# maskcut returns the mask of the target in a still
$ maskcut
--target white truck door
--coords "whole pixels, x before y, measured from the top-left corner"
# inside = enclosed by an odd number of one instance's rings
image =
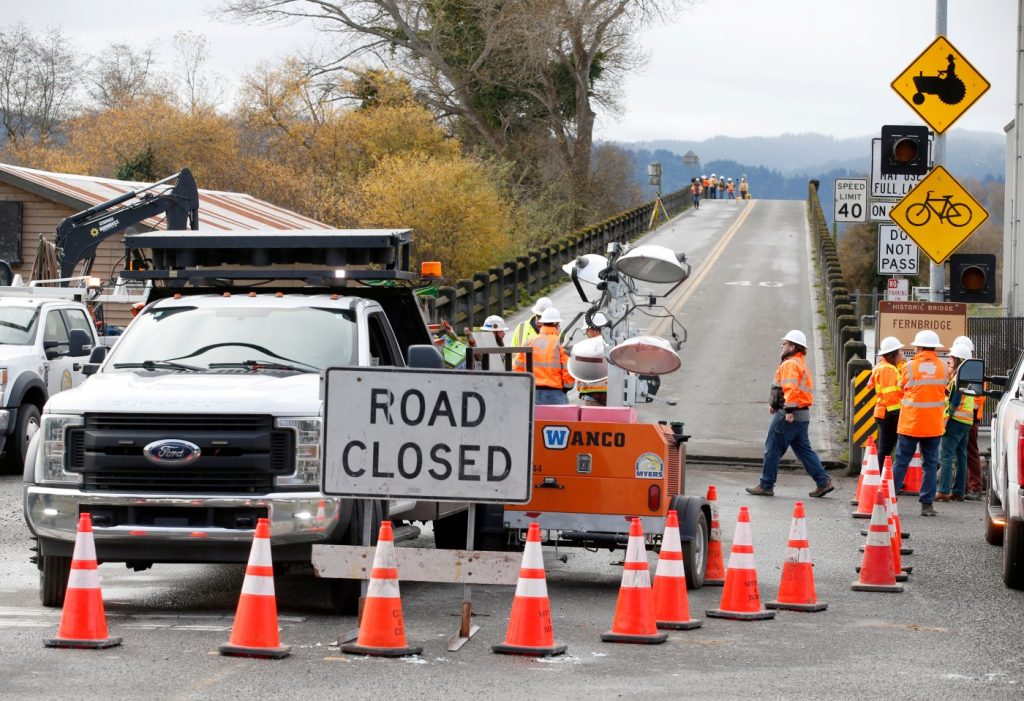
[[[73,377],[72,366],[76,360],[68,355],[70,349],[68,331],[61,309],[54,308],[46,311],[44,321],[43,350],[48,360],[45,375],[48,393],[52,395],[64,390],[69,389],[73,386]]]

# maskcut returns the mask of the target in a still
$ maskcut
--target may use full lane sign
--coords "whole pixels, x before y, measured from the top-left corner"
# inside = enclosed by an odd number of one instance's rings
[[[503,503],[524,503],[530,500],[533,428],[533,376],[526,374],[412,369],[345,367],[325,370],[323,393],[325,404],[322,491],[329,495],[368,498],[403,498]]]

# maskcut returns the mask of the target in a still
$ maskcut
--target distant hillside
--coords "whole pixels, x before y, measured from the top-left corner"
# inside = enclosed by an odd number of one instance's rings
[[[702,141],[660,140],[645,142],[618,143],[620,147],[632,152],[635,166],[635,178],[650,196],[655,192],[647,183],[646,166],[653,161],[662,163],[663,178],[662,192],[670,192],[682,187],[694,177],[713,173],[736,179],[746,174],[753,197],[772,199],[805,199],[809,179],[818,179],[821,183],[820,197],[827,216],[832,217],[832,181],[838,177],[866,177],[870,174],[871,136],[843,139],[810,133],[763,137],[736,138],[721,136]],[[998,133],[952,130],[947,137],[947,169],[958,179],[974,178],[980,181],[1003,180],[1005,165],[1005,135]],[[695,153],[702,162],[696,166],[684,166],[681,157],[689,151]]]

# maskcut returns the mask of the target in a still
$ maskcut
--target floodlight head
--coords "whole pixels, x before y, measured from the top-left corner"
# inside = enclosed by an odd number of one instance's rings
[[[620,273],[636,280],[645,282],[669,284],[679,283],[687,279],[690,273],[690,267],[685,262],[685,255],[677,254],[667,247],[655,245],[642,245],[631,249],[616,260],[615,266]]]
[[[586,254],[562,266],[562,270],[567,274],[571,276],[574,267],[577,272],[577,278],[581,281],[596,285],[600,282],[599,273],[605,270],[608,266],[608,262],[606,258],[598,254]]]
[[[606,379],[608,372],[605,354],[607,347],[602,337],[593,337],[579,342],[574,345],[567,365],[567,369],[573,378],[582,382],[591,383]]]
[[[629,339],[611,349],[608,356],[609,362],[618,367],[629,372],[644,375],[659,375],[672,373],[680,367],[681,361],[669,342],[659,337],[647,336],[639,336]]]

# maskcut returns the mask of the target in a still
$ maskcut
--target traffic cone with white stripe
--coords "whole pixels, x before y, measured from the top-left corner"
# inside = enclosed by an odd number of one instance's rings
[[[687,588],[677,513],[675,510],[669,510],[667,516],[664,534],[653,586],[653,591],[656,625],[662,629],[687,630],[699,628],[704,621],[690,618]]]
[[[494,653],[533,656],[555,656],[565,652],[568,646],[555,644],[554,639],[541,545],[539,525],[534,521],[529,527],[522,562],[505,640],[502,644],[491,646]]]
[[[749,512],[748,507],[744,506],[740,508],[730,556],[728,570],[719,608],[707,610],[705,614],[712,617],[742,620],[756,620],[771,619],[775,617],[776,611],[762,609],[759,593]]]
[[[281,645],[279,637],[270,537],[270,527],[268,518],[259,518],[257,525],[229,642],[220,646],[219,651],[222,655],[279,659],[290,655],[291,645]]]
[[[893,554],[893,563],[896,582],[906,582],[913,567],[903,565],[901,557],[902,551],[899,538],[899,531],[896,519],[895,502],[891,496],[892,488],[892,483],[883,478],[881,492],[887,487],[890,494],[884,497],[890,544]],[[865,552],[865,546],[860,546],[860,552]],[[860,573],[860,566],[855,570]]]
[[[867,440],[867,445],[863,456],[857,487],[854,493],[854,497],[850,502],[852,506],[858,506],[861,490],[866,472],[872,458],[876,467],[878,464],[877,447],[873,436],[869,436]]]
[[[869,459],[863,482],[860,487],[858,501],[858,508],[850,515],[855,518],[871,518],[873,506],[876,494],[881,481],[881,476],[876,457],[873,462]]]
[[[902,540],[909,537],[909,533],[903,530],[898,508],[898,496],[895,489],[891,459],[887,459],[885,469],[883,473],[883,479],[888,481],[888,494],[890,505],[890,510],[892,514],[898,543],[900,544],[900,554],[913,554],[913,549],[907,546],[903,545]]]
[[[783,566],[780,585],[776,600],[765,603],[767,608],[811,612],[821,611],[827,609],[827,603],[817,601],[812,564],[809,549],[809,540],[804,506],[803,502],[799,501],[795,503],[786,556]]]
[[[399,588],[397,563],[391,520],[384,520],[381,524],[368,587],[356,642],[342,645],[341,650],[346,653],[388,657],[402,657],[422,653],[422,647],[408,645],[406,640]]]
[[[105,615],[92,528],[91,514],[83,511],[80,515],[60,624],[57,637],[44,640],[44,646],[51,647],[99,649],[121,645],[122,637],[109,637]]]
[[[876,490],[874,505],[861,566],[859,579],[851,584],[851,589],[855,591],[884,592],[903,592],[904,586],[896,581],[892,550],[889,535],[887,517],[885,511],[884,496],[881,490]]]
[[[658,632],[654,611],[653,599],[644,536],[640,520],[634,517],[631,523],[622,580],[611,630],[601,635],[601,641],[608,642],[654,644],[666,642],[668,634]]]
[[[708,545],[706,570],[704,582],[704,586],[723,586],[725,581],[725,571],[722,546],[720,520],[716,486],[709,485],[706,498],[709,503],[711,514],[710,532]]]
[[[318,505],[317,511],[314,517],[314,525],[309,530],[317,532],[323,532],[326,528],[326,522],[327,520],[324,500],[320,498]]]
[[[920,494],[920,490],[923,483],[923,460],[920,451],[915,449],[915,453],[909,465],[904,478],[903,487],[898,491],[902,494],[915,496]]]

